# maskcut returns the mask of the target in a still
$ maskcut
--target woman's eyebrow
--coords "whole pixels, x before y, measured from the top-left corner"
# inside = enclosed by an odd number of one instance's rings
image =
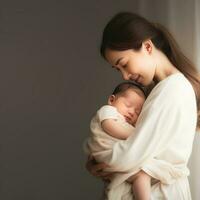
[[[113,68],[119,71],[120,71],[120,69],[114,66],[110,66]]]

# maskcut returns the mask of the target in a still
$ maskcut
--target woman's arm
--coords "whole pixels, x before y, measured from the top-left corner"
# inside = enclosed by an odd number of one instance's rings
[[[88,156],[88,158],[85,166],[86,168],[93,176],[102,178],[106,182],[111,180],[111,179],[114,174],[114,172],[106,172],[103,170],[109,167],[108,165],[104,163],[100,163],[96,162],[95,158],[92,156]]]
[[[114,145],[112,151],[104,154],[101,157],[110,167],[106,169],[112,171],[131,172],[136,173],[145,167],[151,176],[158,177],[165,179],[166,175],[169,175],[168,181],[172,176],[176,177],[177,171],[183,171],[187,163],[191,150],[196,124],[196,105],[194,92],[191,85],[186,82],[178,82],[172,78],[171,82],[168,84],[162,84],[153,91],[146,101],[141,114],[136,125],[135,134],[130,136],[127,140],[118,142]],[[157,167],[158,171],[156,175],[154,169]],[[177,163],[182,163],[179,165],[175,164]]]

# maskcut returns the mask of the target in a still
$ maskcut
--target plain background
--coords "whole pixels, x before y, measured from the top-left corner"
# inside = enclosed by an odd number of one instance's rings
[[[122,81],[120,74],[116,72],[100,57],[99,49],[102,32],[105,25],[110,18],[119,11],[131,11],[139,13],[143,11],[137,0],[102,0],[98,1],[90,0],[81,1],[41,0],[8,0],[0,2],[0,110],[0,156],[1,160],[0,181],[0,200],[74,200],[85,199],[90,200],[99,199],[101,195],[102,185],[101,181],[91,176],[85,169],[85,162],[86,158],[83,152],[82,143],[89,134],[89,125],[91,118],[99,106],[105,104],[108,96],[112,91],[115,85]],[[163,10],[167,9],[164,0],[162,6],[156,7],[155,0],[149,12],[145,12],[145,16],[162,23],[167,22],[167,16]]]

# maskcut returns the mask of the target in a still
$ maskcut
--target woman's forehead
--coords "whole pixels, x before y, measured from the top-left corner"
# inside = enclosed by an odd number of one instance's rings
[[[105,55],[106,60],[110,62],[113,66],[117,65],[120,61],[122,59],[130,53],[130,50],[119,51],[115,50],[107,49],[106,48]]]

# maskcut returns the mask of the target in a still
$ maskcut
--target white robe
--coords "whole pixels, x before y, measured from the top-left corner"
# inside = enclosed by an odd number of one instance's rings
[[[193,141],[195,133],[197,117],[196,99],[194,91],[189,81],[180,72],[167,77],[156,85],[148,97],[144,105],[136,125],[135,133],[126,140],[117,142],[110,151],[105,151],[98,155],[98,161],[99,159],[111,166],[106,171],[117,171],[120,173],[124,174],[124,180],[126,180],[129,176],[137,173],[138,171],[143,170],[151,176],[159,181],[151,187],[151,200],[191,200],[190,188],[188,182],[189,169],[188,169],[187,165],[192,149]],[[121,188],[122,191],[120,191],[122,181],[121,178],[109,187],[111,190],[115,190],[119,192],[125,192],[126,188]],[[122,198],[128,200],[133,199],[127,192],[127,197]],[[114,198],[117,200],[120,195],[116,191]]]

